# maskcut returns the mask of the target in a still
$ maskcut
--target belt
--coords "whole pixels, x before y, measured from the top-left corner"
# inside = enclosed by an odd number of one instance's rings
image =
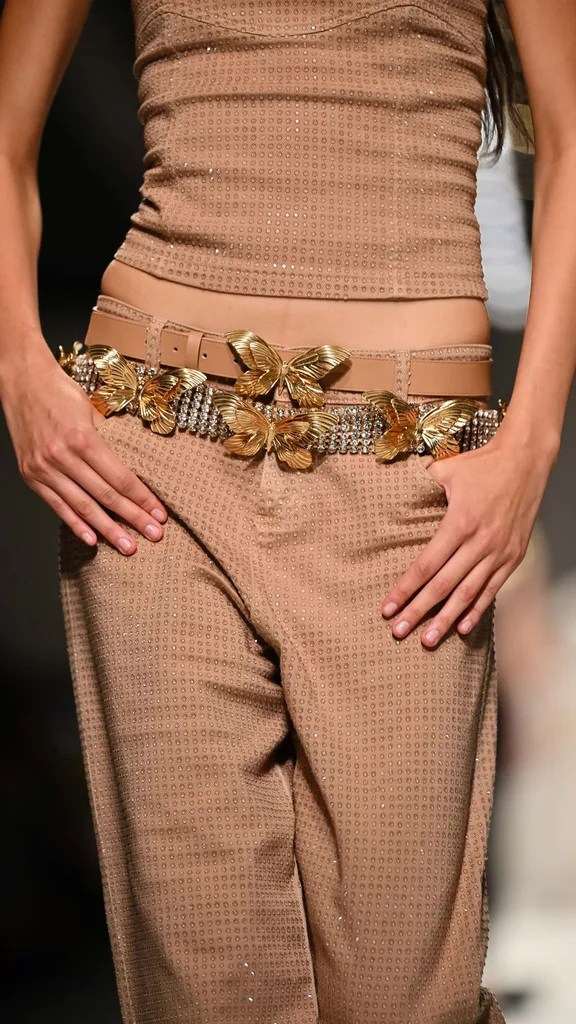
[[[92,346],[82,353],[82,343],[77,343],[68,355],[61,349],[60,364],[85,391],[103,414],[127,412],[140,416],[155,433],[168,434],[177,429],[221,441],[232,454],[248,456],[274,450],[280,461],[295,469],[306,469],[312,464],[312,452],[332,454],[374,453],[379,461],[389,461],[402,454],[431,452],[435,457],[441,458],[478,448],[494,437],[505,409],[482,409],[478,401],[470,398],[410,403],[386,390],[371,390],[363,393],[364,404],[298,409],[281,407],[276,403],[249,402],[239,394],[212,386],[203,373],[189,367],[156,371],[124,357],[108,346]]]
[[[163,327],[159,341],[159,361],[162,366],[196,369],[211,377],[220,377],[234,380],[243,374],[244,368],[232,349],[226,336],[194,329],[176,329],[172,327]],[[491,394],[491,360],[433,360],[412,356],[411,361],[408,394],[422,396],[484,397]],[[92,313],[85,341],[86,346],[105,346],[113,348],[126,357],[142,361],[146,360],[148,328],[147,324],[134,321],[95,309]],[[338,378],[326,385],[332,390],[362,392],[372,389],[394,391],[396,386],[397,360],[388,357],[353,356],[352,365],[340,369]],[[288,361],[294,358],[296,350],[277,348],[276,352],[281,359]]]

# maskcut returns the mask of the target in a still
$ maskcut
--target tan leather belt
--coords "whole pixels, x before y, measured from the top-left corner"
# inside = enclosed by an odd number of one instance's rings
[[[160,339],[160,364],[169,367],[187,367],[200,370],[209,376],[236,379],[244,371],[224,336],[194,329],[184,332],[163,328]],[[411,360],[409,394],[423,396],[456,396],[482,397],[491,395],[491,360],[454,361],[425,359],[413,356]],[[127,358],[146,360],[147,325],[100,311],[93,310],[85,341],[86,346],[104,345],[114,348]],[[374,389],[395,391],[396,382],[396,359],[376,356],[353,357],[351,365],[339,375],[338,379],[327,386],[331,389],[359,392]],[[295,355],[295,350],[276,348],[279,356],[287,361]]]

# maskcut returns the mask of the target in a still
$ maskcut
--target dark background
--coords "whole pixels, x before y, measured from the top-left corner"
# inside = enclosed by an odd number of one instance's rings
[[[2,684],[1,769],[3,837],[0,851],[2,960],[7,980],[0,990],[0,1018],[7,1024],[120,1024],[101,902],[100,888],[63,636],[57,581],[57,522],[51,512],[20,481],[4,423],[0,420],[0,564],[1,568],[0,675]],[[46,337],[54,349],[83,337],[102,272],[126,233],[130,214],[136,208],[141,174],[142,144],[132,66],[132,30],[128,0],[97,0],[49,119],[41,159],[41,188],[44,212],[44,238],[40,264],[41,315]],[[540,517],[550,546],[552,573],[556,577],[576,566],[576,545],[572,533],[576,495],[573,467],[573,442],[576,435],[576,409],[571,402],[563,454],[554,472]],[[510,395],[521,337],[495,334],[495,395]]]

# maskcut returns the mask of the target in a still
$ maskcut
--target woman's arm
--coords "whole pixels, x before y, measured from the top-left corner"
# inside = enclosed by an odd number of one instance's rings
[[[124,553],[130,554],[137,548],[130,534],[104,511],[103,504],[150,539],[160,539],[166,514],[161,504],[148,488],[118,460],[94,428],[95,413],[85,393],[58,366],[43,338],[39,318],[37,292],[37,263],[41,234],[41,215],[37,181],[37,163],[41,136],[51,102],[89,11],[91,0],[6,0],[0,28],[0,397],[23,476],[28,483],[87,544],[96,544],[96,529]]]
[[[564,414],[576,365],[576,0],[547,0],[545,5],[538,0],[507,0],[507,7],[522,63],[533,118],[535,145],[535,183],[533,229],[533,265],[530,303],[516,382],[506,421],[507,431],[514,434],[515,443],[528,445],[549,444],[555,451],[559,446]]]
[[[462,634],[474,627],[500,587],[523,558],[552,465],[558,453],[565,410],[576,366],[576,0],[506,0],[526,83],[533,118],[535,142],[535,194],[533,232],[533,264],[530,303],[515,386],[507,415],[495,438],[482,449],[431,465],[432,477],[444,487],[450,503],[437,534],[382,603],[387,618],[403,608],[392,628],[397,636],[407,635],[439,602],[444,602],[423,633],[423,642],[433,647],[456,621]]]
[[[0,248],[0,373],[4,365],[44,350],[45,344],[41,336],[38,314],[36,287],[36,266],[41,235],[41,215],[36,178],[36,167],[42,130],[55,92],[77,40],[91,4],[91,0],[7,0],[0,24],[0,200],[2,244]],[[11,341],[15,331],[20,338],[23,332],[30,337],[29,344],[17,346]]]

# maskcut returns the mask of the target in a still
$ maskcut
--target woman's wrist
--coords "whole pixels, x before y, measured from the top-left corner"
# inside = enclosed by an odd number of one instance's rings
[[[21,381],[25,382],[31,373],[36,373],[53,368],[55,364],[55,359],[39,328],[28,333],[25,338],[21,335],[0,347],[0,399],[3,392]]]
[[[523,454],[530,464],[538,464],[549,471],[557,459],[560,450],[561,438],[561,424],[546,422],[545,417],[534,414],[524,417],[518,414],[513,415],[508,411],[494,438],[494,447],[513,453],[515,457],[522,459]]]

